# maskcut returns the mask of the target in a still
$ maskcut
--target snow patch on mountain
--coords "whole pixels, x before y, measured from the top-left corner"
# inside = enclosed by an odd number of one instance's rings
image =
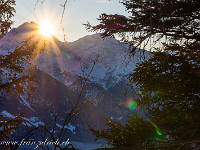
[[[15,116],[11,114],[6,111],[2,111],[1,114],[3,117],[11,118],[15,118]]]
[[[46,125],[42,122],[37,120],[39,119],[37,117],[33,117],[29,119],[28,119],[24,117],[22,117],[23,121],[23,123],[22,124],[26,126],[33,127],[33,126],[36,127],[43,126]],[[16,116],[13,115],[6,111],[2,111],[1,114],[3,117],[12,119],[16,117]]]
[[[75,130],[75,126],[74,126],[69,123],[67,124],[69,125],[65,125],[64,128],[64,129],[68,129],[74,134],[76,134]],[[62,126],[61,125],[57,123],[56,126],[61,129],[64,127]]]
[[[21,99],[19,99],[20,103],[22,103],[23,105],[26,105],[28,108],[30,108],[31,110],[33,110],[27,100],[28,99],[28,95],[20,95],[20,97]],[[22,100],[22,101],[21,101]]]

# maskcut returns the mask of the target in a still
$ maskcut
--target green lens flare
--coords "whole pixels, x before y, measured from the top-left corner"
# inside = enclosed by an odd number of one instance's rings
[[[70,57],[67,53],[66,56],[68,60],[71,59],[71,55]]]
[[[157,134],[160,135],[162,135],[162,133],[158,130],[157,129]]]
[[[129,104],[128,108],[132,110],[135,109],[136,105],[137,107],[137,103],[134,101]]]

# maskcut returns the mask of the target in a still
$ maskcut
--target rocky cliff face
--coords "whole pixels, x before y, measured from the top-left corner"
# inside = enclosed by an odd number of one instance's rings
[[[131,95],[131,89],[127,86],[128,82],[126,75],[132,72],[135,68],[137,63],[144,61],[144,57],[148,59],[152,55],[147,51],[141,50],[137,50],[134,57],[129,57],[128,53],[130,46],[110,37],[102,38],[100,34],[96,34],[86,36],[76,41],[70,43],[66,42],[66,43],[61,42],[54,37],[52,41],[49,42],[47,46],[51,53],[41,53],[34,63],[36,64],[37,68],[31,73],[36,74],[37,88],[32,97],[28,97],[26,94],[17,99],[14,95],[1,101],[0,110],[2,115],[6,117],[12,117],[23,111],[25,120],[24,124],[31,126],[36,126],[43,125],[47,122],[53,119],[53,114],[65,113],[69,112],[74,106],[79,98],[80,93],[82,93],[80,100],[82,102],[88,100],[91,104],[79,113],[73,121],[70,121],[66,126],[67,136],[75,140],[86,141],[93,140],[93,136],[88,132],[88,124],[96,128],[100,128],[104,127],[104,120],[106,118],[122,121],[126,120],[126,116],[129,111],[123,104],[124,99],[123,95],[125,91],[128,91],[129,96],[137,97],[137,93]],[[37,25],[32,22],[30,23],[26,23],[17,28],[11,30],[0,42],[0,55],[8,55],[8,52],[13,52],[17,46],[37,29]],[[58,130],[62,121],[61,121],[59,119],[57,126]],[[82,89],[84,81],[85,83],[84,88]],[[64,115],[61,120],[66,117]]]

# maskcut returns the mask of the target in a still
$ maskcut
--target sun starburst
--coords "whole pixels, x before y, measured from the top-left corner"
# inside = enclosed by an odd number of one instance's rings
[[[54,34],[55,31],[54,30],[53,23],[52,25],[49,21],[45,21],[41,23],[39,27],[39,32],[40,30],[41,34],[47,37],[49,37]]]

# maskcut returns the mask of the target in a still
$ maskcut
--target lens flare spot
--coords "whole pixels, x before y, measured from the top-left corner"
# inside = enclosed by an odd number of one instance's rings
[[[128,107],[129,109],[134,110],[136,108],[137,104],[134,100],[132,103],[131,101]]]
[[[158,130],[157,129],[157,134],[160,135],[162,135],[162,133]]]
[[[125,102],[124,102],[127,107],[131,110],[134,110],[136,108],[137,104],[136,100],[135,102],[133,98],[128,98],[130,99],[125,100]]]
[[[71,58],[71,56],[67,54],[66,55],[67,59],[70,60]]]

